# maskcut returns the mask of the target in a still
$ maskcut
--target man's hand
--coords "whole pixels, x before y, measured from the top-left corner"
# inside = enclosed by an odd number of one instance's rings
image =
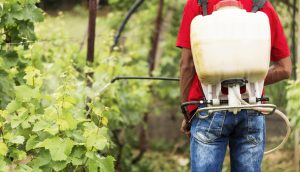
[[[187,123],[186,119],[183,119],[180,130],[182,133],[186,135],[190,138],[191,134],[189,130],[188,132],[186,129],[188,124]]]
[[[267,76],[265,80],[265,85],[269,85],[280,81],[286,79],[288,79],[291,75],[292,70],[292,66],[291,59],[288,57],[287,57],[275,62],[275,64],[271,66],[268,72]]]

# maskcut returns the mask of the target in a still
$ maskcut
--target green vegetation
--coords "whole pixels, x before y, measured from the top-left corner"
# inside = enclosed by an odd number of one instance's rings
[[[154,81],[120,81],[103,90],[114,76],[149,76],[149,58],[158,6],[158,1],[146,1],[129,22],[121,38],[119,45],[113,51],[109,50],[113,42],[113,36],[132,2],[128,0],[124,1],[112,0],[108,1],[111,6],[99,9],[97,21],[95,60],[94,65],[86,65],[86,46],[87,12],[84,6],[76,6],[72,11],[60,12],[54,16],[50,16],[35,6],[38,0],[6,0],[0,2],[0,30],[1,34],[0,47],[0,170],[5,172],[10,170],[23,171],[97,171],[105,172],[118,171],[188,171],[188,145],[185,140],[176,144],[165,139],[157,140],[150,139],[143,143],[143,133],[149,129],[144,116],[156,114],[163,116],[173,113],[175,117],[180,117],[179,104],[179,91],[178,84]],[[153,76],[177,77],[180,52],[174,47],[184,1],[175,1],[165,0],[163,11],[164,22],[161,31],[157,59]],[[287,92],[287,110],[292,118],[293,126],[299,128],[299,81],[290,82]],[[273,101],[283,109],[286,108],[285,93],[286,84],[269,87],[267,91],[271,96]],[[86,74],[91,72],[95,73],[92,78],[86,78]],[[264,169],[269,170],[268,158],[264,164]],[[168,129],[179,133],[179,126]],[[285,11],[286,6],[281,3],[280,11]],[[91,87],[87,87],[86,79],[93,83]],[[224,171],[229,171],[227,159]],[[286,28],[291,26],[287,23]]]

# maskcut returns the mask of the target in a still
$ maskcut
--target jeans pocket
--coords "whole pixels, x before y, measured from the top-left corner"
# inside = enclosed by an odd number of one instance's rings
[[[196,125],[192,128],[194,128],[192,131],[192,135],[196,140],[201,142],[204,143],[211,143],[213,142],[220,137],[221,137],[222,131],[223,126],[225,118],[225,112],[214,112],[211,116],[205,119],[196,118],[197,122],[193,123]],[[200,115],[208,115],[203,113],[208,113],[206,112],[202,112],[202,114],[197,114]]]
[[[248,122],[248,126],[247,141],[252,144],[256,145],[261,144],[264,138],[265,124],[265,120],[264,116],[262,116],[260,112],[254,111],[247,111]]]

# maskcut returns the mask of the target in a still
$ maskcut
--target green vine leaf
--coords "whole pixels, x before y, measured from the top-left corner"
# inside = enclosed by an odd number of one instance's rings
[[[51,165],[55,171],[61,171],[62,170],[67,166],[68,162],[66,161],[55,161],[51,163]]]
[[[26,139],[22,136],[14,136],[16,137],[12,137],[9,141],[10,143],[17,144],[23,144],[25,140]]]
[[[68,138],[64,139],[57,137],[52,137],[54,138],[49,138],[37,144],[36,148],[40,147],[44,147],[46,149],[50,151],[51,157],[53,161],[63,161],[67,160],[67,156],[70,155],[71,152],[75,142]]]
[[[35,168],[39,169],[39,167],[47,165],[51,162],[51,156],[48,150],[40,150],[38,155],[37,157],[33,157],[35,158],[28,164]]]
[[[6,109],[8,113],[10,113],[14,112],[18,109],[19,109],[21,105],[20,104],[20,103],[14,100],[12,101],[7,105]]]
[[[8,152],[8,148],[6,144],[2,142],[0,142],[0,155],[2,156],[6,156],[7,152]]]
[[[33,127],[32,131],[36,132],[41,131],[42,131],[47,128],[51,126],[51,123],[47,122],[43,120],[39,120],[41,121],[36,122]]]
[[[88,150],[92,150],[94,148],[101,151],[102,150],[108,145],[107,128],[101,127],[103,128],[95,128],[91,130],[86,130],[86,133],[85,131],[84,135],[86,138],[86,145]]]
[[[22,85],[20,86],[16,86],[15,88],[16,100],[22,102],[31,102],[29,101],[33,98],[37,98],[39,96],[39,92],[38,89],[33,89],[26,85]]]
[[[28,151],[34,149],[34,148],[39,142],[39,141],[36,135],[32,135],[34,136],[30,136],[26,143],[26,151]]]
[[[106,157],[104,157],[100,158],[99,163],[100,161],[100,171],[103,172],[114,172],[114,158],[110,156]]]
[[[73,114],[71,114],[67,112],[65,112],[65,113],[61,115],[59,119],[58,119],[56,123],[59,127],[59,128],[61,131],[70,130],[76,129],[77,125],[77,122],[72,115]]]

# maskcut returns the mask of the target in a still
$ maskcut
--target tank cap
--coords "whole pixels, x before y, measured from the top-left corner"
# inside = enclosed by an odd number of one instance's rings
[[[214,11],[218,10],[220,8],[229,6],[233,6],[238,7],[242,9],[243,9],[243,6],[241,2],[236,0],[223,0],[219,2],[214,6]]]

